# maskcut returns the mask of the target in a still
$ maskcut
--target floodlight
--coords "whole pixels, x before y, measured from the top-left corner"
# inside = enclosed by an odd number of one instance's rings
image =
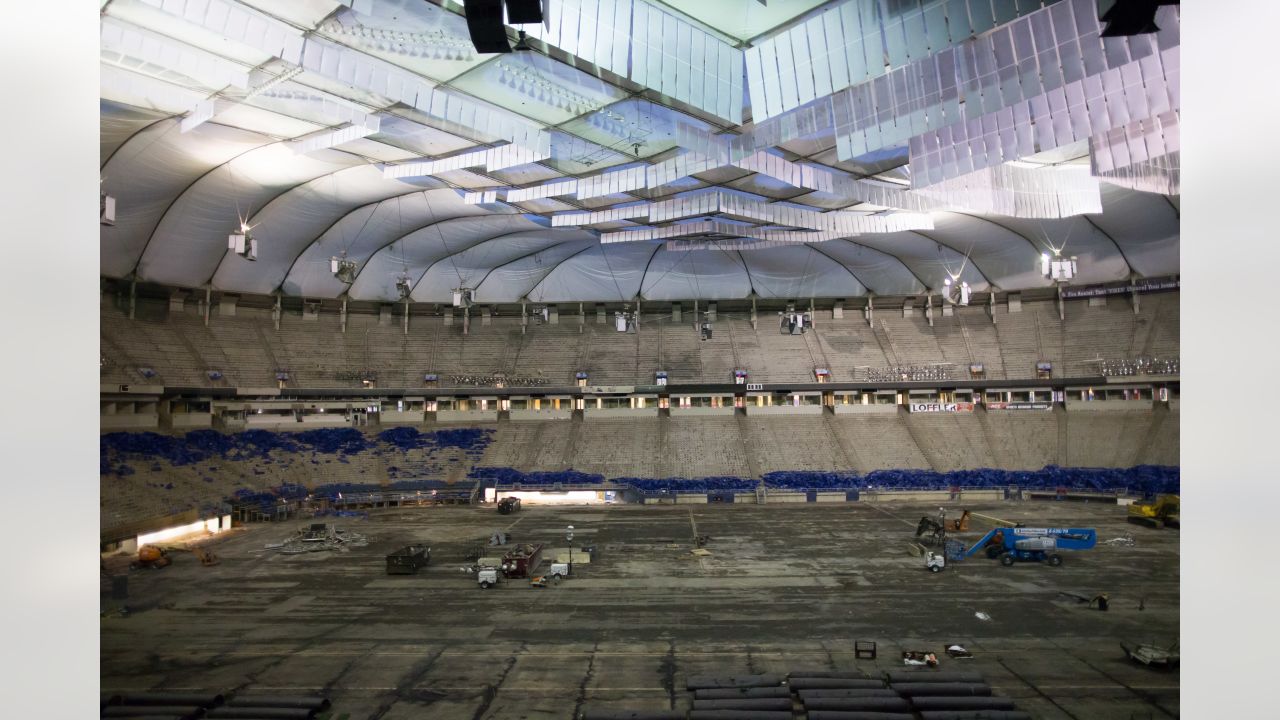
[[[330,263],[331,271],[337,279],[346,284],[352,284],[355,278],[357,265],[355,261],[346,259],[345,254],[340,257],[336,256],[331,258]]]
[[[256,260],[257,250],[257,241],[248,232],[248,227],[242,224],[241,227],[241,232],[235,233],[228,236],[228,248],[247,260],[253,261]]]
[[[116,205],[116,201],[114,197],[110,196],[104,192],[100,194],[100,224],[105,225],[114,225]]]
[[[400,300],[409,299],[412,290],[412,286],[407,276],[403,275],[396,280],[396,287]]]

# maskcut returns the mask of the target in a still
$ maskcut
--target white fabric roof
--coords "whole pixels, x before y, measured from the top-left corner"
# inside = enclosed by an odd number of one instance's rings
[[[825,297],[937,293],[949,275],[979,291],[994,287],[1004,291],[1049,287],[1039,268],[1040,254],[1052,247],[1079,258],[1080,283],[1095,283],[1178,273],[1179,230],[1177,198],[1101,184],[1101,210],[1059,219],[1022,218],[965,210],[928,210],[932,229],[856,235],[765,249],[674,250],[661,240],[600,245],[599,231],[645,227],[647,220],[621,220],[588,228],[551,226],[549,215],[668,199],[691,189],[717,186],[780,207],[879,213],[885,211],[839,190],[820,190],[739,168],[719,166],[655,186],[579,198],[572,193],[520,202],[465,203],[465,190],[509,189],[596,175],[608,167],[651,167],[686,155],[680,132],[741,134],[756,129],[746,116],[736,123],[616,74],[583,72],[554,57],[574,59],[572,49],[493,56],[458,50],[455,57],[405,47],[467,38],[463,17],[429,3],[400,0],[329,1],[209,0],[248,13],[284,37],[280,52],[264,51],[229,27],[218,31],[173,10],[184,2],[109,0],[104,8],[101,168],[104,191],[117,199],[116,224],[101,226],[101,271],[104,276],[227,292],[394,301],[398,277],[408,275],[416,302],[448,302],[455,287],[475,287],[477,302],[554,302]],[[550,156],[497,170],[473,165],[420,177],[388,179],[382,164],[435,159],[494,146],[479,130],[488,113],[511,125],[550,131]],[[832,130],[819,128],[774,144],[776,155],[850,179],[871,176],[907,188],[906,149],[885,148],[853,161],[837,161]],[[373,63],[390,77],[460,90],[479,100],[468,120],[450,121],[370,89],[377,78],[345,76],[345,61]],[[310,32],[336,48],[338,66],[290,72],[303,58],[289,58],[289,36]],[[297,152],[291,141],[351,127],[352,118],[377,117],[377,132],[309,152]],[[244,218],[259,244],[254,263],[227,251],[226,238]],[[707,16],[680,16],[671,16],[723,40],[755,29],[717,29]],[[385,42],[337,31],[338,26],[415,33],[409,40]],[[358,264],[356,279],[349,287],[330,273],[329,258],[342,255]],[[1078,164],[1089,159],[1087,143],[1074,150],[1027,160]],[[213,117],[184,132],[183,121],[206,98],[215,102]],[[841,3],[808,2],[794,13],[759,15],[783,23],[809,9]],[[157,46],[129,45],[106,31],[149,37]],[[245,88],[209,84],[239,73],[248,79]]]

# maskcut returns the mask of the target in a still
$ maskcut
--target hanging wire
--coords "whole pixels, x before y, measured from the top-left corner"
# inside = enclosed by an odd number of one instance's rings
[[[945,271],[953,281],[959,280],[968,265],[974,245],[971,243],[969,250],[964,253],[959,271],[952,271],[946,258],[944,246],[940,243],[936,243],[939,254],[942,258],[941,263]]]
[[[628,301],[624,296],[621,287],[608,259],[607,254],[607,244],[601,243],[599,246],[611,279],[615,285],[615,287],[619,294],[620,301],[624,303]]]
[[[465,282],[463,277],[454,259],[454,254],[449,247],[442,230],[439,228],[440,223],[436,221],[433,207],[432,209],[428,190],[423,190],[423,197],[428,209],[430,225],[436,229],[439,239],[447,254],[446,256],[449,262],[458,278],[459,284],[458,288],[462,288]]]
[[[1066,249],[1072,233],[1075,227],[1075,223],[1068,221],[1067,231],[1060,246],[1055,246],[1050,239],[1050,234],[1045,224],[1046,220],[1040,219],[1038,223],[1040,231],[1043,236],[1042,243],[1052,251],[1054,255],[1059,255]]]

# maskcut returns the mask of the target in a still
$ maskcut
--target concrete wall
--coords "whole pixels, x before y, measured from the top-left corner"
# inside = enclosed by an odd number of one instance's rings
[[[425,419],[425,415],[424,411],[409,411],[383,410],[378,415],[378,419],[380,423],[385,425],[404,424],[419,424],[423,423]]]
[[[509,412],[509,419],[514,422],[525,421],[572,420],[572,410],[542,410],[520,409],[514,409]]]
[[[823,406],[819,405],[804,405],[798,406],[786,405],[764,406],[756,406],[748,404],[746,408],[746,412],[748,416],[789,415],[821,415],[823,412]]]
[[[212,426],[212,413],[176,413],[171,416],[172,426],[175,430],[186,429],[208,428]]]
[[[729,407],[676,407],[674,406],[670,408],[670,416],[723,416],[727,415],[732,416],[735,412],[735,408],[731,406]]]
[[[473,423],[496,422],[498,418],[498,410],[492,410],[487,411],[473,410],[461,411],[459,410],[441,410],[436,412],[435,421],[445,423]]]
[[[898,409],[897,404],[883,405],[844,405],[836,404],[833,409],[835,414],[839,415],[852,414],[896,414]]]
[[[159,427],[159,415],[154,413],[128,413],[124,414],[112,414],[100,415],[100,426],[102,430],[131,430],[154,429]]]

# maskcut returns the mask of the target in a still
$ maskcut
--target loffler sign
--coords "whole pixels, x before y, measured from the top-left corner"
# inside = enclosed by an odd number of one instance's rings
[[[946,412],[972,412],[974,409],[974,404],[970,402],[934,403],[921,403],[913,402],[909,404],[909,411],[913,413]]]

